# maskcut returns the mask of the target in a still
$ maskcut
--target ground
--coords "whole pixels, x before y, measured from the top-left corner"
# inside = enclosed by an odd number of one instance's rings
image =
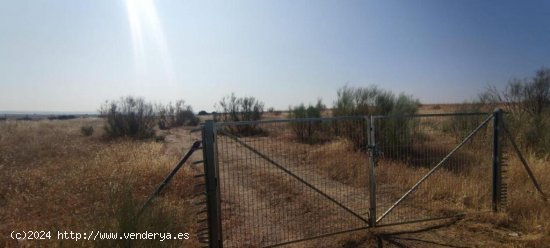
[[[121,231],[127,217],[123,210],[133,211],[131,206],[140,206],[193,142],[200,139],[200,132],[191,132],[192,126],[159,131],[165,141],[102,140],[102,120],[87,118],[77,120],[8,122],[0,124],[0,168],[4,173],[0,177],[0,247],[33,247],[37,246],[58,247],[92,247],[125,246],[119,243],[28,240],[16,241],[9,238],[11,230],[104,230]],[[234,197],[224,202],[227,211],[234,214],[224,217],[226,245],[230,246],[236,240],[243,241],[250,246],[265,244],[283,237],[287,240],[329,231],[333,227],[322,227],[331,222],[337,227],[354,226],[350,218],[340,219],[335,217],[347,215],[315,192],[309,191],[276,168],[249,153],[242,153],[227,154],[233,170],[221,171],[242,178],[254,176],[255,180],[244,180],[235,187],[223,187],[224,195]],[[510,194],[508,209],[499,214],[487,213],[470,213],[461,218],[364,230],[293,244],[289,247],[375,247],[378,243],[388,247],[546,247],[550,244],[547,203],[539,201],[527,178],[519,170],[514,173],[516,186]],[[138,230],[185,231],[191,233],[193,240],[171,243],[132,243],[139,248],[155,245],[198,247],[195,235],[201,227],[196,221],[197,201],[193,194],[201,190],[193,176],[201,172],[201,168],[191,169],[190,162],[202,159],[199,151],[152,205],[153,212],[146,227],[138,227]],[[284,164],[313,185],[364,215],[366,195],[358,192],[352,179],[366,174],[344,170],[334,178],[328,177],[334,172],[321,167],[318,174],[312,174],[290,162]],[[550,181],[545,173],[548,159],[537,160],[529,155],[529,160],[534,162],[534,171],[540,178],[543,189]],[[328,144],[316,146],[317,152],[310,156],[298,155],[294,158],[318,162],[328,148]],[[292,146],[277,146],[270,150],[266,146],[261,149],[273,152],[269,155],[279,161],[277,153],[288,151]],[[93,125],[96,131],[91,137],[83,136],[79,130],[82,125]],[[261,170],[247,168],[252,163],[238,163],[243,159],[255,159]],[[253,223],[269,223],[268,228],[262,227],[253,228]],[[235,149],[236,144],[224,143],[228,149]],[[350,161],[366,158],[348,155]],[[305,145],[296,143],[297,151],[303,150]],[[249,142],[257,148],[262,142]],[[340,162],[335,158],[325,160],[334,163]],[[346,189],[341,193],[335,188]]]
[[[330,216],[334,216],[334,209],[320,206],[328,202],[315,199],[308,201],[307,194],[297,189],[295,179],[283,178],[276,167],[265,163],[254,163],[262,167],[259,169],[247,168],[245,159],[252,159],[250,154],[245,151],[236,152],[238,144],[228,141],[228,137],[220,137],[219,144],[220,160],[231,162],[231,170],[221,169],[223,177],[231,177],[241,183],[235,184],[221,180],[222,188],[230,188],[221,196],[228,202],[222,211],[233,211],[239,213],[230,215],[240,220],[224,220],[226,242],[225,246],[231,246],[233,240],[238,240],[250,246],[269,244],[269,240],[276,240],[298,238],[302,235],[313,234],[309,225],[317,226],[323,223],[334,223],[338,221],[349,222],[350,219],[340,220],[331,219]],[[541,233],[526,233],[509,226],[506,215],[489,213],[477,214],[473,213],[462,217],[430,222],[394,226],[353,232],[289,245],[293,247],[374,247],[378,244],[388,247],[529,247],[536,246],[545,247],[548,237]],[[339,200],[356,209],[366,210],[365,202],[369,197],[355,192],[351,188],[336,181],[306,173],[298,168],[292,166],[292,162],[285,165],[302,178],[326,192],[341,199]],[[184,129],[170,130],[170,137],[189,137],[188,143],[199,138],[198,133],[190,136],[186,135]],[[253,223],[267,223],[269,228],[254,227]],[[309,208],[306,214],[296,213],[296,209]],[[249,142],[250,145],[262,146],[261,142]],[[271,158],[275,160],[283,160],[275,156],[272,148],[273,153]],[[277,179],[285,183],[277,184]],[[337,194],[341,190],[346,194]],[[278,204],[284,198],[284,204]],[[263,150],[271,150],[264,146]],[[230,166],[225,164],[220,166]],[[240,235],[244,237],[234,237]]]

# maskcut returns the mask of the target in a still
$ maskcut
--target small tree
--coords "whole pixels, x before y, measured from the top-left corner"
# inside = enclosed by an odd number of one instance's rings
[[[236,97],[234,93],[230,95],[222,98],[216,107],[218,110],[213,119],[218,122],[229,122],[252,121],[256,121],[260,120],[264,112],[264,103],[253,97]],[[227,131],[228,131],[234,134],[246,136],[261,134],[265,132],[256,124],[248,124],[244,125],[234,125],[228,126]]]
[[[493,106],[500,104],[504,105],[506,110],[512,114],[508,117],[508,125],[512,127],[523,144],[532,149],[538,153],[550,153],[550,68],[540,68],[532,78],[524,79],[515,79],[509,82],[505,89],[501,92],[494,87],[488,88],[484,93],[480,94],[479,101],[482,104],[487,104]]]
[[[129,96],[116,101],[108,101],[100,107],[99,113],[106,119],[106,123],[104,127],[106,135],[111,138],[124,137],[129,137],[141,139],[144,139],[153,137],[155,133],[154,129],[155,123],[155,115],[152,104],[148,103],[142,98],[137,98]]]

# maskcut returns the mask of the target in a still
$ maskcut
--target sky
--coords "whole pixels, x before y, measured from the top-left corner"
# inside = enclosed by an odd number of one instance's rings
[[[253,96],[276,109],[287,109],[289,105],[314,103],[320,97],[329,107],[335,102],[337,89],[345,85],[357,87],[375,84],[384,89],[410,94],[424,103],[457,103],[473,99],[490,84],[502,88],[512,79],[531,77],[538,68],[550,66],[550,1],[406,0],[399,1],[257,0],[243,1],[127,0],[0,0],[0,111],[96,111],[103,102],[129,95],[139,96],[158,104],[183,99],[196,110],[212,111],[216,102],[232,92],[239,96]]]

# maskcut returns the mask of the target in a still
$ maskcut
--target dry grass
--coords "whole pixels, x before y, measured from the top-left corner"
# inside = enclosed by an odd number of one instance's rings
[[[508,183],[508,204],[502,213],[476,214],[480,211],[486,211],[491,209],[491,172],[490,164],[483,169],[467,170],[458,172],[445,166],[434,174],[411,195],[404,203],[419,206],[425,206],[429,212],[438,213],[465,211],[472,214],[467,220],[488,223],[495,228],[506,228],[520,233],[518,247],[547,247],[550,241],[550,202],[543,201],[536,190],[516,155],[506,150],[505,155],[510,158],[508,162],[508,171],[505,176]],[[346,184],[364,188],[368,183],[367,174],[359,172],[368,170],[367,155],[352,150],[348,141],[342,140],[335,140],[327,144],[311,146],[311,163],[317,165],[328,177]],[[377,169],[377,186],[386,186],[397,189],[391,197],[395,200],[414,184],[420,177],[428,172],[429,168],[407,165],[404,161],[388,160],[380,160]],[[528,153],[526,157],[545,193],[550,194],[550,170],[549,157],[537,158],[536,154]],[[489,162],[490,156],[482,156],[480,148],[474,144],[463,149],[458,154],[457,164],[472,166],[483,163],[485,165]],[[354,163],[344,163],[342,158],[351,158]],[[475,161],[471,158],[477,158],[479,162]]]
[[[123,140],[107,142],[101,140],[102,133],[96,131],[92,137],[84,137],[80,132],[80,127],[84,124],[94,126],[94,130],[101,130],[101,121],[92,119],[79,119],[66,121],[51,121],[45,120],[28,122],[10,121],[0,124],[0,170],[7,172],[0,175],[0,231],[0,244],[9,247],[18,245],[16,241],[7,239],[11,230],[51,230],[54,237],[56,230],[83,232],[94,230],[101,231],[116,231],[121,229],[124,218],[122,208],[130,203],[134,208],[143,202],[174,164],[179,157],[164,154],[164,145],[160,143]],[[147,215],[166,221],[166,231],[193,232],[189,211],[190,207],[191,183],[189,173],[181,173],[173,181],[168,190],[154,203],[165,208],[158,208]],[[32,246],[43,245],[56,247],[61,246],[104,246],[99,243],[84,241],[74,242],[68,241],[60,242],[54,238],[50,241],[22,241]],[[142,227],[135,230],[146,230],[148,227]],[[185,244],[194,245],[190,240]],[[166,212],[161,209],[171,209]]]
[[[506,210],[513,222],[511,224],[516,226],[527,232],[539,232],[544,233],[546,237],[550,237],[550,202],[544,202],[536,191],[526,172],[520,162],[516,157],[512,157],[509,162],[509,171],[507,176],[509,181],[509,190],[508,205]],[[550,165],[548,157],[542,158],[538,158],[533,154],[528,154],[527,159],[530,166],[546,194],[550,193]]]
[[[108,142],[102,140],[101,119],[78,119],[76,120],[54,121],[0,122],[0,171],[5,172],[0,175],[0,246],[13,247],[20,244],[7,238],[10,230],[70,230],[82,232],[91,230],[110,231],[125,230],[123,223],[129,219],[124,213],[135,211],[135,206],[143,202],[178,159],[178,154],[169,152],[166,144],[149,141],[120,140]],[[550,242],[550,203],[541,201],[518,160],[510,153],[509,170],[509,191],[508,206],[503,214],[472,214],[468,220],[483,223],[489,223],[493,229],[506,228],[521,233],[517,247],[546,247]],[[429,183],[433,186],[430,191],[420,189],[415,194],[429,201],[433,211],[464,209],[472,213],[487,205],[487,195],[479,191],[480,187],[491,183],[479,173],[458,174],[452,171],[443,170],[433,175]],[[317,165],[325,175],[334,180],[357,187],[363,187],[368,184],[368,158],[366,154],[354,150],[351,143],[343,139],[336,139],[331,142],[316,145],[294,144],[303,150],[308,149],[309,153],[300,155],[310,163]],[[135,230],[164,230],[195,233],[191,202],[192,181],[187,170],[176,177],[163,195],[155,203],[156,208],[146,215],[146,220]],[[409,175],[420,175],[427,172],[427,168],[408,166],[400,161],[386,161],[381,166],[377,178],[381,184],[410,186],[417,180]],[[550,166],[548,157],[538,158],[533,154],[525,154],[543,189],[550,193]],[[26,241],[32,246],[39,245],[57,247],[63,246],[98,247],[128,245],[119,243],[67,242],[61,243],[53,241]],[[92,125],[96,131],[91,137],[85,137],[79,132],[82,125]],[[159,243],[132,243],[133,246],[147,247]],[[193,239],[183,244],[192,247],[197,245]],[[436,111],[448,111],[445,105]],[[163,243],[168,246],[181,244]],[[341,160],[346,157],[346,164]]]
[[[329,178],[346,184],[358,187],[367,187],[369,182],[367,173],[369,166],[368,159],[364,153],[355,150],[352,143],[345,139],[337,139],[323,145],[315,145],[310,153],[309,152],[310,163],[317,165],[317,168]],[[342,161],[344,157],[346,161]],[[336,156],[337,154],[341,156]]]

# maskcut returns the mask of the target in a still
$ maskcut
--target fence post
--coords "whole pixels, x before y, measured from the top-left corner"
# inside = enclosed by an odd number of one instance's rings
[[[219,248],[223,247],[222,239],[220,197],[218,174],[218,169],[216,155],[216,133],[214,121],[210,120],[204,124],[202,135],[203,135],[203,151],[204,169],[206,181],[207,203],[208,224],[209,234],[209,247]]]
[[[368,138],[370,153],[369,179],[369,191],[370,189],[369,196],[370,203],[369,210],[369,227],[375,227],[376,225],[377,214],[376,211],[376,182],[375,169],[377,161],[377,149],[375,139],[375,124],[373,116],[369,116],[371,118],[367,119],[368,131],[369,131]]]
[[[492,206],[493,212],[499,211],[501,191],[501,186],[502,182],[501,173],[502,149],[501,139],[502,123],[502,111],[500,108],[496,108],[493,114],[493,138],[492,169]]]

